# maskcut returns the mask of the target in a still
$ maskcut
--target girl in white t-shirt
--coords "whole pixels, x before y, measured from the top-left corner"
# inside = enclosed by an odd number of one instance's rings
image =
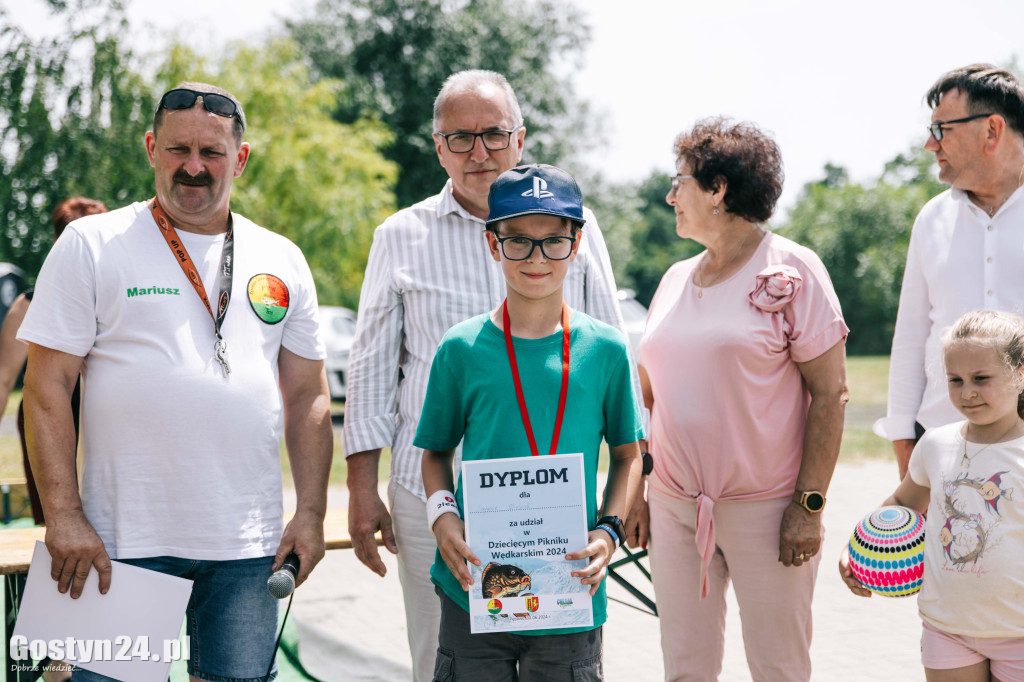
[[[1014,316],[988,311],[975,311],[962,316],[944,338],[944,355],[950,400],[967,420],[928,430],[914,449],[907,476],[884,505],[899,505],[927,512],[924,575],[918,606],[923,621],[922,658],[928,682],[1024,682],[1024,494],[1024,321]],[[852,575],[846,553],[840,561],[840,575],[854,594],[871,595]]]

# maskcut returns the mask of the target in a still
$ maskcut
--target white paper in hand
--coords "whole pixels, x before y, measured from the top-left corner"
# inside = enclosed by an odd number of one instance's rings
[[[192,587],[192,581],[116,562],[112,564],[111,586],[106,595],[100,595],[98,588],[99,578],[95,569],[90,571],[81,596],[76,600],[58,592],[56,582],[50,578],[51,558],[43,542],[37,542],[31,562],[25,590],[13,635],[10,653],[15,651],[13,644],[46,643],[47,655],[120,680],[163,682],[167,681],[172,660],[187,657],[187,650],[177,642]],[[61,654],[53,657],[52,647],[57,644]]]

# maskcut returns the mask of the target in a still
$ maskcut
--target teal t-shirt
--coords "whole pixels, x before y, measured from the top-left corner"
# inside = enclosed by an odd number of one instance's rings
[[[414,441],[417,448],[446,451],[463,442],[462,458],[466,461],[528,456],[531,452],[520,413],[503,333],[485,314],[453,326],[443,338],[432,364],[425,401]],[[625,337],[618,330],[575,310],[570,319],[570,376],[564,416],[557,453],[584,453],[588,527],[593,528],[598,518],[596,475],[602,438],[612,447],[635,442],[644,436],[637,402],[633,392]],[[543,454],[549,452],[561,388],[563,335],[561,331],[541,339],[513,339],[521,382],[538,450]],[[430,577],[454,601],[468,611],[468,597],[437,552]],[[604,624],[608,607],[604,580],[593,599],[594,628]],[[591,628],[567,628],[520,632],[525,635],[569,634]],[[462,509],[462,482],[460,473],[455,495]]]

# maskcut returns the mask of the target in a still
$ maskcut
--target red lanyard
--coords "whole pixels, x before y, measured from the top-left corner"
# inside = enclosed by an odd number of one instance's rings
[[[562,318],[563,333],[562,356],[562,378],[559,402],[549,454],[556,454],[565,407],[567,394],[569,376],[570,344],[570,312],[568,307],[563,301]],[[510,328],[510,320],[506,299],[503,305],[503,320],[505,341],[521,415],[533,457],[539,455],[528,412],[518,370]]]
[[[150,204],[153,217],[180,267],[191,283],[210,314],[215,326],[215,354],[225,374],[229,374],[231,370],[227,360],[227,346],[221,334],[221,326],[225,317],[231,295],[231,288],[233,269],[233,227],[230,212],[221,257],[221,288],[219,293],[217,314],[215,314],[211,306],[199,273],[166,213],[160,206],[155,196]]]

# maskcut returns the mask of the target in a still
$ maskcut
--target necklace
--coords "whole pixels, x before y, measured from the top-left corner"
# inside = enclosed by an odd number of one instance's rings
[[[967,433],[968,427],[965,427],[965,430],[963,438],[964,443],[963,456],[959,466],[967,468],[978,455],[993,444],[1000,442],[1014,430],[1018,426],[1018,422],[1015,422],[1010,428],[994,441],[986,444],[971,456],[969,457],[967,453]]]
[[[706,252],[698,265],[696,275],[694,278],[694,283],[698,288],[698,298],[703,298],[703,288],[710,285],[698,283],[698,277],[701,282],[705,282],[705,266],[708,259]],[[760,234],[762,233],[761,229],[755,227],[755,229],[747,233],[744,237],[739,246],[729,257],[725,262],[725,266],[718,271],[721,272],[733,262],[742,252],[744,247],[752,233],[756,232]]]
[[[995,212],[1005,203],[1009,196],[998,204],[994,204],[991,208],[985,210],[990,218],[993,217]],[[1014,191],[1021,186],[1024,181],[1024,166],[1023,164],[1019,173],[1017,185]]]

